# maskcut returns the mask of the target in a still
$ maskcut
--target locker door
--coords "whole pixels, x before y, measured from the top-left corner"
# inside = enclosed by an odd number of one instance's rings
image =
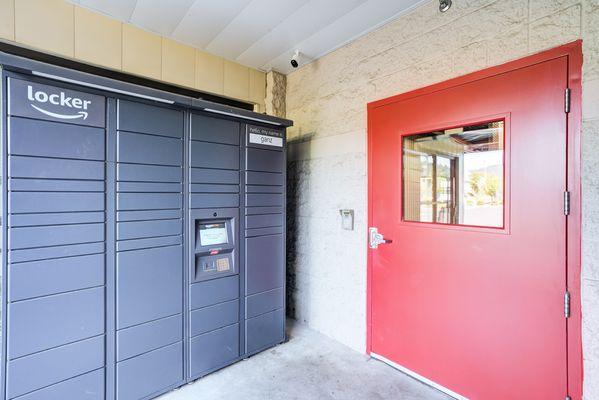
[[[11,77],[6,79],[8,89],[9,111],[7,118],[7,156],[8,272],[7,314],[6,399],[32,400],[65,399],[104,400],[105,346],[105,235],[105,184],[105,97]]]
[[[189,167],[190,240],[189,331],[189,379],[196,379],[237,360],[240,355],[240,293],[239,262],[239,173],[240,157],[239,122],[197,114],[192,114],[189,147],[190,160]],[[226,244],[214,245],[215,257],[221,257],[230,251],[232,267],[225,270],[212,272],[204,271],[201,262],[206,250],[214,250],[202,245],[197,231],[199,221],[225,223],[228,230]]]
[[[285,193],[286,170],[283,131],[250,125],[245,125],[245,160],[244,171],[245,205],[244,209],[245,219],[245,262],[246,266],[245,285],[245,352],[252,354],[279,343],[285,339]]]
[[[155,395],[181,384],[183,380],[183,321],[182,178],[184,115],[182,111],[119,100],[118,105],[117,140],[116,269],[117,300],[116,367],[118,400],[135,400]]]

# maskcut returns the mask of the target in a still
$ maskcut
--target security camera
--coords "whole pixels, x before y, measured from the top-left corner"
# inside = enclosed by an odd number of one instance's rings
[[[451,8],[452,4],[452,0],[440,0],[439,11],[443,13],[447,11]]]
[[[291,65],[293,68],[297,68],[299,65],[299,60],[300,54],[299,50],[295,50],[294,54],[291,59],[290,61]]]

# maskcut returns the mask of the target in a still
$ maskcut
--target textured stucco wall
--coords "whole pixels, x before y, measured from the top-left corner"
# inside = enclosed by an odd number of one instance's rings
[[[430,1],[377,30],[288,75],[287,96],[287,117],[296,122],[290,131],[289,170],[290,220],[292,224],[289,262],[291,301],[296,318],[361,352],[365,350],[367,190],[366,167],[366,103],[514,59],[581,38],[584,40],[583,125],[583,332],[585,367],[585,399],[599,399],[599,0],[456,0],[451,10],[443,15],[437,11],[438,2]],[[353,208],[356,212],[355,232],[341,230],[339,212],[340,208]]]
[[[286,114],[286,76],[276,71],[272,70],[266,74],[266,87],[265,108],[265,112],[269,115],[285,118]]]

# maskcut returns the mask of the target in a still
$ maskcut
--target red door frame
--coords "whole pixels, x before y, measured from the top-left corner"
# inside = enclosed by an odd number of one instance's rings
[[[568,83],[571,90],[571,105],[570,112],[567,116],[567,187],[571,194],[571,210],[567,222],[567,264],[566,268],[568,289],[571,296],[571,315],[567,322],[567,344],[568,360],[567,364],[568,384],[568,392],[573,400],[582,400],[583,366],[581,328],[581,165],[582,89],[581,83],[583,54],[582,53],[582,41],[579,40],[568,44],[501,65],[489,68],[416,90],[369,103],[367,107],[368,117],[368,226],[372,226],[373,217],[372,200],[372,135],[370,110],[393,103],[454,87],[561,57],[568,57]],[[368,248],[367,265],[367,353],[371,354],[372,322],[372,250]]]

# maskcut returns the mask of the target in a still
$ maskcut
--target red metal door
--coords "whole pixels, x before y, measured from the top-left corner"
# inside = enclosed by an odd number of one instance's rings
[[[454,86],[373,104],[369,106],[370,224],[391,242],[370,250],[370,346],[371,352],[469,399],[494,400],[563,400],[567,393],[567,343],[564,297],[566,289],[566,219],[564,205],[567,175],[567,119],[564,110],[564,93],[568,83],[568,57],[559,57]]]

